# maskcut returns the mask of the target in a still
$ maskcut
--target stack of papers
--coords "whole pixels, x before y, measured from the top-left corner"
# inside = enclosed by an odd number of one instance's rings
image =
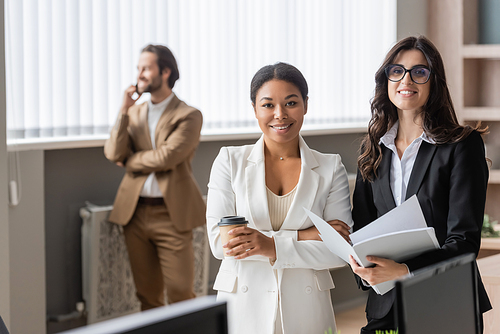
[[[312,221],[320,233],[320,237],[330,251],[348,263],[350,254],[362,267],[368,267],[374,264],[366,260],[366,256],[371,255],[394,260],[400,262],[416,256],[427,251],[440,248],[433,228],[426,225],[416,194],[402,204],[366,226],[350,235],[352,245],[347,242],[337,231],[321,218],[304,208]],[[394,281],[387,281],[371,287],[379,294],[384,294],[394,287]]]

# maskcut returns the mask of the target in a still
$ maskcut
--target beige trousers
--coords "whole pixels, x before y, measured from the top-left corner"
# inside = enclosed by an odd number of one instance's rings
[[[132,219],[124,228],[124,234],[138,298],[141,303],[141,309],[145,310],[165,305],[164,289],[166,288],[168,304],[196,297],[193,290],[194,270],[194,255],[192,243],[192,231],[184,232],[177,231],[171,220],[168,210],[165,205],[150,205],[138,204]]]

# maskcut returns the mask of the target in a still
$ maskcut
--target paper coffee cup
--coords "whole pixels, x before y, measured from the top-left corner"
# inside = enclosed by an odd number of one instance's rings
[[[239,216],[227,216],[222,218],[218,224],[221,238],[221,242],[223,246],[226,243],[231,239],[235,237],[236,236],[230,235],[228,233],[229,231],[237,227],[243,226],[248,224],[248,221],[246,221],[245,217]],[[224,256],[228,257],[228,256],[225,251],[225,249],[223,249],[224,252]]]

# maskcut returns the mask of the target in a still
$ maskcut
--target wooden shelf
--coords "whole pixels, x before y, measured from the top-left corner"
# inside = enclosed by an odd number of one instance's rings
[[[500,44],[477,44],[480,40],[480,0],[428,0],[428,22],[427,33],[429,37],[440,51],[446,68],[448,83],[457,112],[460,121],[482,121],[489,122],[490,132],[485,138],[487,148],[495,150],[499,142],[498,138],[500,131],[496,128],[500,122]],[[500,238],[483,238],[478,257],[484,257],[477,261],[479,269],[483,278],[483,282],[493,304],[493,310],[484,314],[484,334],[496,334],[500,332]],[[498,158],[494,168],[490,170],[489,185],[486,199],[485,212],[495,219],[500,219],[500,183],[500,170],[497,166]],[[492,158],[496,155],[489,151]]]
[[[485,210],[494,220],[500,220],[500,156],[498,147],[500,143],[500,44],[478,44],[480,40],[480,25],[479,0],[428,0],[428,22],[427,33],[429,37],[440,51],[446,69],[448,83],[457,114],[460,122],[474,121],[484,121],[491,132],[483,137],[488,151],[487,154],[493,161],[489,176]],[[495,240],[484,238],[480,253],[484,255],[489,255],[500,252],[500,237]],[[498,244],[497,249],[486,249],[492,247],[491,243]],[[500,333],[500,327],[492,333]]]
[[[461,119],[465,121],[475,121],[479,120],[484,121],[500,121],[500,107],[483,107],[479,106],[477,107],[464,107],[460,115]]]
[[[500,169],[492,169],[491,171],[490,169],[489,179],[488,183],[491,184],[500,184]]]
[[[470,44],[462,46],[462,54],[463,58],[468,59],[500,59],[500,45],[494,44],[489,45],[481,44]]]

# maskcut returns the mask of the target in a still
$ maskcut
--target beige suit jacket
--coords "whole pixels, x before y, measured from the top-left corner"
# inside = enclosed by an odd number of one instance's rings
[[[126,225],[132,217],[139,199],[140,193],[149,174],[154,172],[164,199],[172,220],[179,231],[187,231],[205,223],[205,205],[199,188],[192,174],[191,162],[198,144],[202,125],[202,115],[200,111],[188,105],[174,96],[159,119],[155,132],[156,149],[153,149],[148,123],[148,103],[131,106],[127,115],[119,114],[117,122],[104,146],[105,155],[110,161],[124,163],[126,172],[117,192],[113,209],[109,217],[109,221],[122,225]]]

